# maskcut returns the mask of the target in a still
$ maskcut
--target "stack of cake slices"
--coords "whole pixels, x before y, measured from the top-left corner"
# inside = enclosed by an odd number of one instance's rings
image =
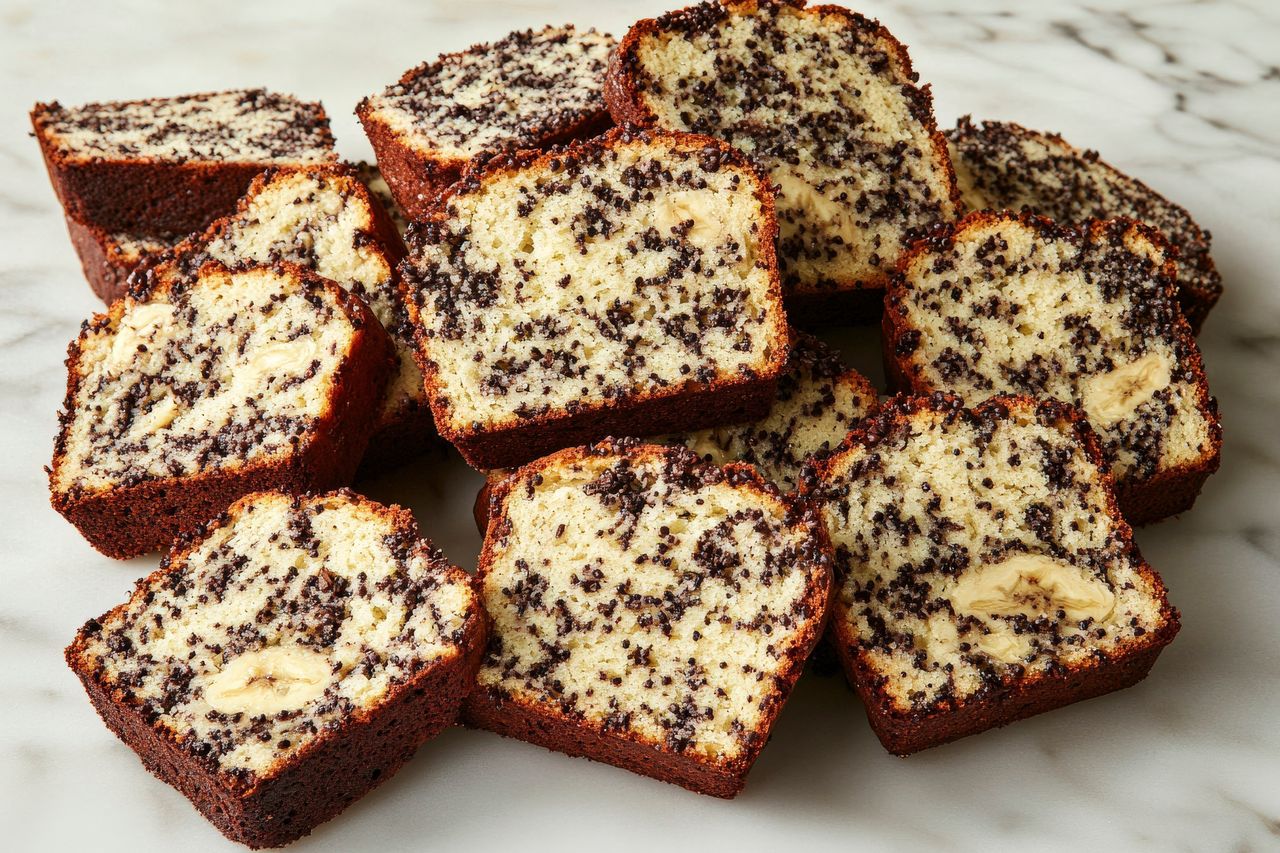
[[[876,20],[799,0],[714,0],[635,24],[622,39],[568,25],[523,31],[421,64],[355,108],[378,163],[339,163],[323,108],[260,89],[68,108],[38,103],[31,119],[88,280],[111,308],[87,321],[69,349],[67,391],[49,477],[53,505],[101,552],[120,559],[164,549],[169,554],[126,602],[82,627],[66,656],[107,725],[229,837],[253,847],[286,845],[391,776],[421,744],[455,721],[725,798],[739,793],[819,639],[825,635],[886,749],[901,756],[1137,683],[1178,632],[1180,616],[1130,530],[1189,509],[1220,458],[1222,431],[1195,336],[1222,290],[1207,234],[1181,206],[1054,134],[966,118],[944,136],[904,46]],[[486,481],[473,509],[484,539],[474,579],[450,565],[404,512],[348,491],[356,475],[402,468],[415,450],[442,436]],[[805,328],[878,324],[891,400]]]

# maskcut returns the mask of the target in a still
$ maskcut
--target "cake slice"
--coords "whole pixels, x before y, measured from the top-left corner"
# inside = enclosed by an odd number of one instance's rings
[[[612,439],[592,447],[565,450],[527,466],[502,485],[479,562],[477,589],[492,620],[491,638],[474,690],[464,704],[463,719],[469,724],[577,756],[585,756],[717,797],[737,795],[822,630],[831,585],[826,540],[812,511],[795,508],[747,466],[713,467],[686,450]]]
[[[395,265],[405,254],[404,246],[388,214],[352,168],[342,165],[326,165],[297,170],[269,171],[257,177],[233,214],[215,221],[204,233],[192,236],[138,277],[144,287],[171,276],[193,277],[210,259],[231,267],[284,260],[307,267],[364,300],[391,337],[397,362],[378,411],[361,473],[374,474],[410,457],[437,440],[420,373],[412,353],[412,339],[399,290]]]
[[[953,231],[936,234],[906,260],[886,299],[883,342],[888,375],[898,388],[922,395],[937,390],[953,391],[970,403],[1002,393],[1055,397],[1082,407],[1096,432],[1116,486],[1120,505],[1131,525],[1147,523],[1190,508],[1207,477],[1218,468],[1222,436],[1215,402],[1209,395],[1199,350],[1174,300],[1174,266],[1164,240],[1151,229],[1128,220],[1093,221],[1076,229],[1029,215],[979,213],[968,215]]]
[[[1140,221],[1159,231],[1178,252],[1177,300],[1194,333],[1198,333],[1207,315],[1222,293],[1221,279],[1210,253],[1210,235],[1199,227],[1185,209],[1101,160],[1096,152],[1074,148],[1059,135],[1032,131],[1011,122],[986,122],[976,125],[966,116],[947,135],[963,204],[971,210],[1026,210],[1065,223],[1124,217]]]
[[[705,134],[725,139],[760,163],[778,189],[779,260],[791,321],[802,323],[873,322],[879,318],[885,282],[914,236],[954,218],[956,190],[944,138],[937,132],[928,86],[919,86],[905,47],[879,23],[835,5],[806,8],[803,0],[729,0],[704,3],[635,24],[612,57],[604,94],[614,120]]]
[[[54,187],[68,215],[109,232],[139,233],[151,237],[184,235],[203,228],[213,219],[230,211],[255,175],[269,167],[286,168],[336,161],[327,115],[320,104],[302,102],[293,97],[254,89],[125,102],[94,103],[68,108],[56,103],[37,103],[30,116]]]
[[[738,151],[707,137],[617,129],[597,139],[547,153],[527,152],[495,158],[469,172],[442,207],[410,228],[410,258],[401,266],[436,426],[476,469],[514,467],[558,449],[611,435],[648,434],[754,420],[765,414],[787,357],[788,335],[774,254],[775,222],[769,185]]]
[[[249,495],[193,536],[178,542],[159,570],[141,581],[128,601],[82,627],[65,655],[106,725],[139,756],[148,770],[186,796],[225,836],[254,848],[281,846],[305,835],[395,773],[421,745],[454,721],[484,649],[485,618],[466,574],[448,563],[419,533],[410,513],[345,492],[299,497],[273,492]]]
[[[65,218],[70,237],[79,257],[84,274],[95,294],[107,304],[125,296],[131,274],[146,262],[158,257],[178,243],[181,238],[147,236],[143,234],[122,232],[112,233],[98,227],[87,224],[67,214]]]
[[[87,323],[69,349],[67,390],[49,475],[52,503],[100,552],[123,559],[168,546],[179,533],[221,512],[243,494],[266,489],[297,491],[330,489],[349,482],[365,450],[391,364],[390,343],[366,304],[332,282],[289,264],[230,271],[210,262],[192,278],[162,282],[145,296],[127,296]]]
[[[834,549],[837,593],[831,619],[830,638],[880,740],[890,752],[903,755],[1125,687],[1142,679],[1179,629],[1178,612],[1169,605],[1161,579],[1142,558],[1118,509],[1095,437],[1077,411],[1059,402],[1000,396],[967,411],[956,397],[941,394],[926,398],[896,398],[850,433],[848,445],[821,464],[817,481],[806,485],[806,495],[819,500]]]
[[[425,216],[443,190],[460,178],[469,161],[481,155],[539,148],[595,135],[610,125],[601,92],[608,54],[615,42],[609,35],[565,25],[515,32],[491,44],[480,44],[411,69],[383,93],[362,100],[356,111],[375,151],[379,166],[399,204],[413,220]]]
[[[762,419],[748,423],[645,438],[648,443],[687,446],[705,461],[719,466],[737,461],[751,464],[782,492],[792,491],[800,481],[802,469],[808,463],[824,457],[839,445],[851,427],[878,407],[877,394],[869,380],[843,363],[839,355],[813,336],[793,331],[793,341],[786,372],[780,376],[773,405]],[[488,524],[490,494],[497,483],[512,473],[510,469],[488,472],[473,509],[481,534]]]

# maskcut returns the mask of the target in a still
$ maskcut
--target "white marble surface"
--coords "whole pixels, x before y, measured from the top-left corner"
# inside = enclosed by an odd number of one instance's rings
[[[996,849],[1253,850],[1280,848],[1280,434],[1275,423],[1280,390],[1280,7],[1271,1],[1129,3],[1127,13],[1104,3],[912,0],[861,5],[908,43],[923,79],[932,82],[941,125],[966,112],[1060,131],[1183,202],[1212,232],[1227,291],[1200,340],[1227,430],[1223,464],[1191,514],[1140,532],[1140,543],[1184,613],[1184,629],[1145,684],[901,761],[880,750],[853,695],[836,679],[805,675],[740,799],[727,803],[480,732],[452,730],[430,745],[397,777],[296,847],[311,851],[621,849]],[[102,727],[60,656],[78,624],[117,603],[156,558],[115,563],[94,553],[48,505],[44,475],[64,382],[62,356],[80,321],[99,307],[82,279],[24,115],[37,98],[78,102],[260,84],[325,100],[344,154],[363,157],[368,149],[350,112],[356,101],[423,59],[525,26],[566,19],[622,32],[631,20],[667,4],[616,0],[236,4],[81,4],[3,0],[0,11],[0,425],[0,654],[0,847],[11,850],[234,850]],[[468,514],[476,478],[455,458],[425,460],[366,488],[374,497],[406,503],[456,562],[472,567],[479,544]],[[871,333],[840,335],[856,365],[879,376]]]

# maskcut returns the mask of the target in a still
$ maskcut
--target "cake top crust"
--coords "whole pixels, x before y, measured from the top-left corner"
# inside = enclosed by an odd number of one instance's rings
[[[788,337],[774,257],[772,198],[766,183],[738,151],[706,137],[618,128],[596,139],[556,150],[498,156],[469,170],[431,217],[412,225],[407,235],[411,255],[401,267],[437,424],[445,438],[609,406],[778,375],[785,364]]]
[[[244,497],[218,519],[178,543],[157,572],[141,581],[129,601],[85,625],[66,654],[73,668],[108,687],[195,760],[223,776],[234,789],[248,788],[301,758],[321,740],[337,736],[354,717],[371,712],[428,667],[457,655],[481,619],[468,577],[423,539],[407,510],[382,506],[349,491],[297,497],[265,492]]]
[[[614,119],[721,137],[757,160],[778,187],[779,257],[785,285],[798,293],[881,286],[912,239],[955,214],[955,187],[944,139],[937,131],[928,87],[919,86],[905,47],[877,22],[837,6],[806,7],[804,3],[767,0],[708,2],[637,23],[624,38],[611,60],[605,95]]]
[[[819,633],[828,594],[828,558],[820,526],[811,511],[791,506],[749,466],[713,467],[688,451],[622,439],[556,453],[526,467],[502,485],[481,558],[478,587],[495,626],[477,685],[517,702],[546,708],[606,732],[715,764],[736,766],[758,751],[782,699],[775,683],[795,677]]]
[[[927,398],[895,398],[854,430],[843,448],[820,465],[804,494],[818,501],[834,546],[837,600],[833,622],[840,642],[848,644],[892,713],[903,714],[945,713],[1009,687],[1010,683],[1087,670],[1099,658],[1120,657],[1166,639],[1177,630],[1177,613],[1167,602],[1162,582],[1142,559],[1119,512],[1091,429],[1075,409],[1060,402],[998,396],[969,411],[956,396],[939,393]]]
[[[328,119],[321,104],[302,102],[292,96],[253,89],[124,102],[94,103],[69,108],[57,103],[37,104],[32,114],[38,133],[52,142],[62,157],[79,161],[108,160],[137,160],[169,163],[242,162],[270,164],[320,163],[337,161]]]
[[[614,44],[613,37],[590,29],[584,31],[566,25],[514,32],[498,41],[444,56],[408,71],[397,84],[363,102],[358,110],[378,117],[410,145],[424,153],[464,160],[486,153],[540,147],[605,112],[601,91],[608,55]]]

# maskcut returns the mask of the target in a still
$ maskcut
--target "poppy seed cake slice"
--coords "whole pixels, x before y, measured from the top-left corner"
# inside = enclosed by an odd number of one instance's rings
[[[378,164],[401,207],[414,219],[424,217],[445,189],[460,178],[468,163],[477,157],[526,149],[539,149],[602,132],[610,123],[601,93],[608,55],[615,42],[609,35],[565,25],[515,32],[496,42],[445,55],[406,72],[398,83],[360,103],[356,112],[377,155]]]
[[[57,103],[37,103],[30,116],[53,184],[68,215],[111,233],[135,233],[150,237],[181,236],[203,228],[213,219],[230,211],[255,175],[267,168],[290,168],[336,161],[327,115],[320,104],[302,102],[293,97],[255,89],[65,107]]]
[[[888,751],[906,754],[1134,684],[1143,678],[1179,629],[1178,612],[1167,603],[1163,582],[1141,557],[1117,505],[1092,432],[1076,410],[1060,402],[1000,397],[967,411],[956,397],[941,394],[926,398],[896,398],[854,430],[846,446],[821,464],[817,481],[806,484],[806,495],[819,500],[834,550],[837,593],[829,633],[852,684],[863,699],[870,722]]]
[[[1210,253],[1210,235],[1200,228],[1185,209],[1101,160],[1095,151],[1082,151],[1070,145],[1060,135],[1032,131],[1013,123],[988,121],[977,125],[965,116],[947,136],[964,206],[971,210],[1027,210],[1065,224],[1124,216],[1144,223],[1159,231],[1178,252],[1178,302],[1194,333],[1198,332],[1211,308],[1221,296],[1222,282]]]
[[[563,451],[528,465],[501,486],[479,563],[477,587],[493,625],[487,654],[463,713],[466,723],[573,755],[589,757],[714,796],[732,797],[739,791],[822,630],[830,589],[830,570],[825,538],[813,512],[792,506],[748,466],[717,467],[702,462],[687,450],[620,440]]]
[[[107,726],[140,756],[147,769],[182,792],[226,836],[254,848],[281,846],[306,834],[392,775],[427,741],[454,721],[484,647],[485,619],[468,577],[421,537],[409,511],[380,505],[347,491],[315,496],[257,493],[238,500],[223,516],[175,544],[158,571],[141,581],[128,601],[82,627],[65,655]]]
[[[765,413],[786,360],[789,337],[776,273],[772,197],[764,180],[739,152],[707,137],[621,129],[563,150],[498,157],[469,173],[439,210],[411,226],[403,277],[436,426],[475,468],[515,467],[554,450],[618,434],[650,434],[752,420]]]
[[[67,389],[50,476],[52,504],[101,552],[122,559],[169,545],[179,533],[219,513],[244,493],[271,488],[294,491],[331,489],[349,482],[364,452],[391,363],[390,342],[366,305],[332,282],[299,267],[285,264],[232,271],[210,262],[193,279],[165,281],[143,296],[123,298],[87,323],[69,348]]]

